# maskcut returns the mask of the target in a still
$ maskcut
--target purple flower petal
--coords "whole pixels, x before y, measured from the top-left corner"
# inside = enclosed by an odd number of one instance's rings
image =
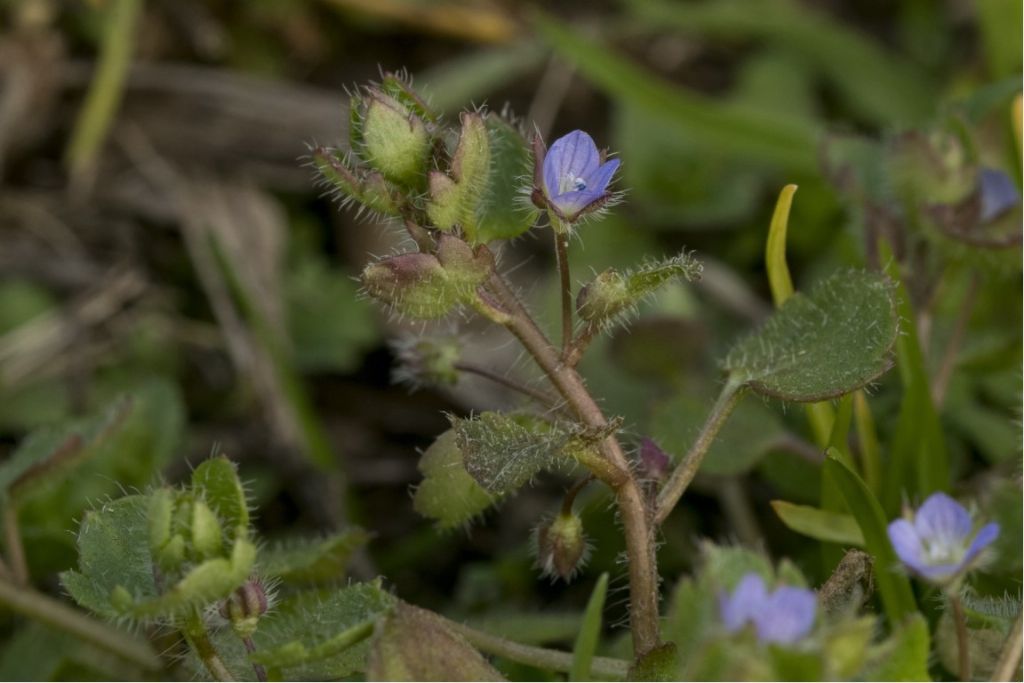
[[[720,616],[727,631],[733,633],[743,628],[761,609],[766,598],[766,590],[764,582],[760,575],[752,572],[745,575],[731,594],[725,593],[719,599]]]
[[[888,524],[888,536],[897,555],[902,562],[915,571],[919,571],[923,564],[923,550],[919,536],[913,524],[905,519],[898,519]]]
[[[921,564],[917,566],[910,566],[914,571],[922,577],[931,581],[938,583],[945,583],[963,571],[964,561],[955,563],[931,564]]]
[[[931,545],[940,545],[944,547],[954,547],[962,544],[971,532],[973,525],[970,515],[966,508],[944,493],[939,492],[931,495],[917,511],[914,520],[914,526],[918,536],[922,541]]]
[[[1005,173],[996,169],[982,168],[980,172],[979,183],[981,195],[981,222],[989,222],[1021,202],[1021,196],[1012,179]]]
[[[620,159],[611,159],[602,164],[596,169],[585,177],[588,190],[598,192],[604,193],[609,185],[614,174],[620,164]]]
[[[992,522],[982,527],[973,540],[966,553],[962,564],[966,566],[984,549],[996,540],[1000,532],[1000,528],[998,523]]]
[[[599,167],[600,159],[594,140],[585,132],[576,130],[556,140],[546,154],[544,161],[544,178],[546,194],[552,199],[571,191],[583,189],[579,187],[577,181],[582,181]]]
[[[755,618],[758,637],[761,642],[768,643],[792,644],[806,637],[813,627],[816,611],[816,597],[813,591],[807,589],[784,586],[777,589],[765,600]]]
[[[567,218],[572,217],[603,196],[604,192],[595,192],[587,190],[568,192],[551,198],[551,201],[562,215]]]

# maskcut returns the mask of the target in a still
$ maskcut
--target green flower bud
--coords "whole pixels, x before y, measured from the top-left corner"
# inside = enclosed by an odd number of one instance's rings
[[[890,160],[894,179],[897,185],[909,198],[924,205],[957,204],[967,199],[975,189],[976,167],[970,160],[962,140],[949,131],[934,130],[926,133],[909,133],[902,136],[895,143]]]
[[[538,528],[536,538],[537,542],[538,564],[544,575],[569,581],[586,561],[588,546],[581,519],[573,513],[560,512],[551,522],[542,525]]]
[[[482,245],[478,246],[475,250],[462,240],[451,235],[442,234],[438,242],[437,256],[446,273],[447,279],[457,287],[468,292],[482,284],[493,270],[494,263],[492,253]]]
[[[425,178],[426,168],[431,150],[431,137],[423,120],[393,98],[377,90],[369,90],[359,131],[361,138],[361,146],[357,148],[366,162],[390,180],[408,186],[420,186]]]
[[[477,228],[477,210],[480,203],[480,195],[486,187],[491,160],[491,152],[486,123],[481,115],[474,113],[464,113],[461,118],[462,126],[459,142],[453,155],[448,176],[440,171],[431,172],[429,179],[430,202],[427,207],[428,218],[438,228],[447,232],[459,224],[465,234],[471,238],[475,235]]]
[[[192,544],[193,549],[199,557],[204,558],[214,557],[220,554],[222,547],[222,528],[215,514],[203,500],[195,500],[192,506],[192,522],[191,526]]]
[[[185,560],[185,538],[180,534],[174,534],[166,544],[155,553],[155,557],[159,566],[166,571],[170,571],[179,568]]]
[[[162,488],[154,492],[150,497],[148,514],[150,541],[150,551],[155,557],[167,544],[171,538],[171,532],[174,509],[174,494],[170,489]]]
[[[424,253],[409,253],[388,258],[369,265],[362,272],[362,281],[367,293],[404,314],[417,318],[436,318],[444,316],[459,303],[459,297],[448,285],[445,270],[436,256]]]
[[[623,275],[614,269],[608,269],[601,273],[592,281],[584,286],[580,291],[577,297],[577,310],[581,318],[588,322],[604,322],[622,312],[630,304],[630,299],[627,281]]]
[[[221,603],[220,610],[221,616],[230,621],[233,628],[238,635],[243,638],[251,636],[256,630],[260,617],[267,612],[269,604],[267,590],[259,578],[251,577],[248,581],[238,588],[226,599]]]
[[[313,165],[317,170],[326,186],[336,194],[336,198],[343,206],[351,202],[357,202],[366,208],[386,216],[397,216],[401,214],[395,190],[379,172],[353,169],[345,156],[337,150],[324,147],[316,147],[311,156]]]
[[[117,585],[112,591],[110,597],[110,602],[113,607],[120,612],[126,612],[131,609],[134,603],[134,599],[130,592],[123,586]]]

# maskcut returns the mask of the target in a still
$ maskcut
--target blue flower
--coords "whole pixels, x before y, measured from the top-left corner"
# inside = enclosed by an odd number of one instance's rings
[[[789,586],[781,586],[772,593],[768,593],[763,580],[756,572],[746,574],[731,594],[723,594],[719,601],[720,616],[727,632],[734,633],[744,629],[749,623],[754,625],[759,642],[789,645],[796,643],[808,635],[813,627],[816,614],[816,595],[811,590]]]
[[[971,567],[982,551],[999,536],[999,524],[989,523],[976,531],[970,514],[965,507],[944,493],[935,493],[929,497],[909,519],[897,519],[888,526],[888,535],[896,553],[905,566],[924,579],[939,584],[948,583]]]
[[[981,222],[987,223],[1000,216],[1013,207],[1021,203],[1021,196],[1012,179],[1004,172],[989,168],[981,168],[979,180],[981,207]]]
[[[608,188],[614,174],[620,163],[618,159],[612,159],[604,162],[592,138],[585,132],[576,130],[556,140],[544,157],[542,173],[542,192],[547,205],[561,220],[571,223],[583,215],[599,208],[612,198]]]

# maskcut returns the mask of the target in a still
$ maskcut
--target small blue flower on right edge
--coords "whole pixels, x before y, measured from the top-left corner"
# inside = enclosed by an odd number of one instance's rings
[[[977,529],[968,510],[954,499],[943,493],[935,493],[929,497],[911,517],[894,520],[888,527],[888,534],[897,555],[904,565],[915,574],[928,581],[940,585],[949,584],[974,566],[985,549],[995,541],[999,534],[999,524],[989,523]]]

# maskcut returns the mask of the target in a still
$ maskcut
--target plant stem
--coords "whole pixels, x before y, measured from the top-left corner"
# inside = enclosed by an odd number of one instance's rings
[[[253,665],[254,672],[258,681],[263,682],[268,681],[266,671],[262,665],[254,662]],[[255,644],[250,636],[246,636],[241,638],[244,646],[248,654],[252,655],[256,650]]]
[[[612,488],[615,493],[626,542],[630,580],[630,620],[635,654],[638,658],[660,644],[658,608],[658,579],[650,514],[642,493],[632,473],[622,448],[614,434],[610,434],[600,445],[601,456],[611,468],[593,472]],[[533,319],[500,275],[493,273],[486,285],[488,290],[506,310],[509,316],[506,326],[532,356],[581,422],[592,428],[601,429],[607,427],[607,420],[575,370],[562,362],[557,351],[539,329]]]
[[[34,589],[19,586],[7,581],[0,581],[0,604],[24,616],[72,635],[105,651],[112,653],[146,671],[160,671],[165,667],[149,643],[129,633],[118,630]]]
[[[529,397],[548,407],[554,407],[556,402],[554,398],[543,392],[524,385],[513,379],[479,366],[463,362],[454,364],[456,370],[485,378]]]
[[[1006,640],[996,664],[991,679],[993,681],[1014,681],[1016,671],[1020,663],[1024,644],[1022,640],[1022,619],[1024,613],[1019,613]]]
[[[572,295],[567,246],[567,232],[563,229],[559,230],[557,226],[553,230],[557,265],[560,277],[561,307],[562,337],[562,359],[568,359],[573,339],[573,322]]]
[[[4,535],[8,559],[10,563],[10,569],[14,582],[22,586],[27,586],[29,581],[29,575],[23,543],[19,527],[18,510],[9,498],[4,504],[3,513],[3,519]]]
[[[450,620],[445,620],[446,626],[460,635],[480,651],[539,668],[562,672],[570,672],[573,662],[573,655],[567,652],[525,645],[477,630],[469,626]],[[618,659],[603,657],[594,657],[591,666],[591,673],[597,676],[623,679],[628,675],[629,663]]]
[[[719,431],[743,395],[742,386],[731,382],[725,385],[695,442],[673,471],[658,495],[655,518],[657,524],[662,523],[672,511],[698,471],[704,457]]]
[[[589,322],[572,343],[570,348],[565,355],[565,364],[571,367],[576,367],[590,343],[600,330],[600,324]]]
[[[234,681],[235,679],[224,663],[210,638],[205,626],[199,613],[193,612],[186,620],[182,630],[189,643],[215,681]]]
[[[970,681],[971,669],[967,623],[961,599],[958,594],[950,595],[950,600],[953,610],[953,616],[955,624],[958,649],[958,658],[959,680],[964,681]]]

